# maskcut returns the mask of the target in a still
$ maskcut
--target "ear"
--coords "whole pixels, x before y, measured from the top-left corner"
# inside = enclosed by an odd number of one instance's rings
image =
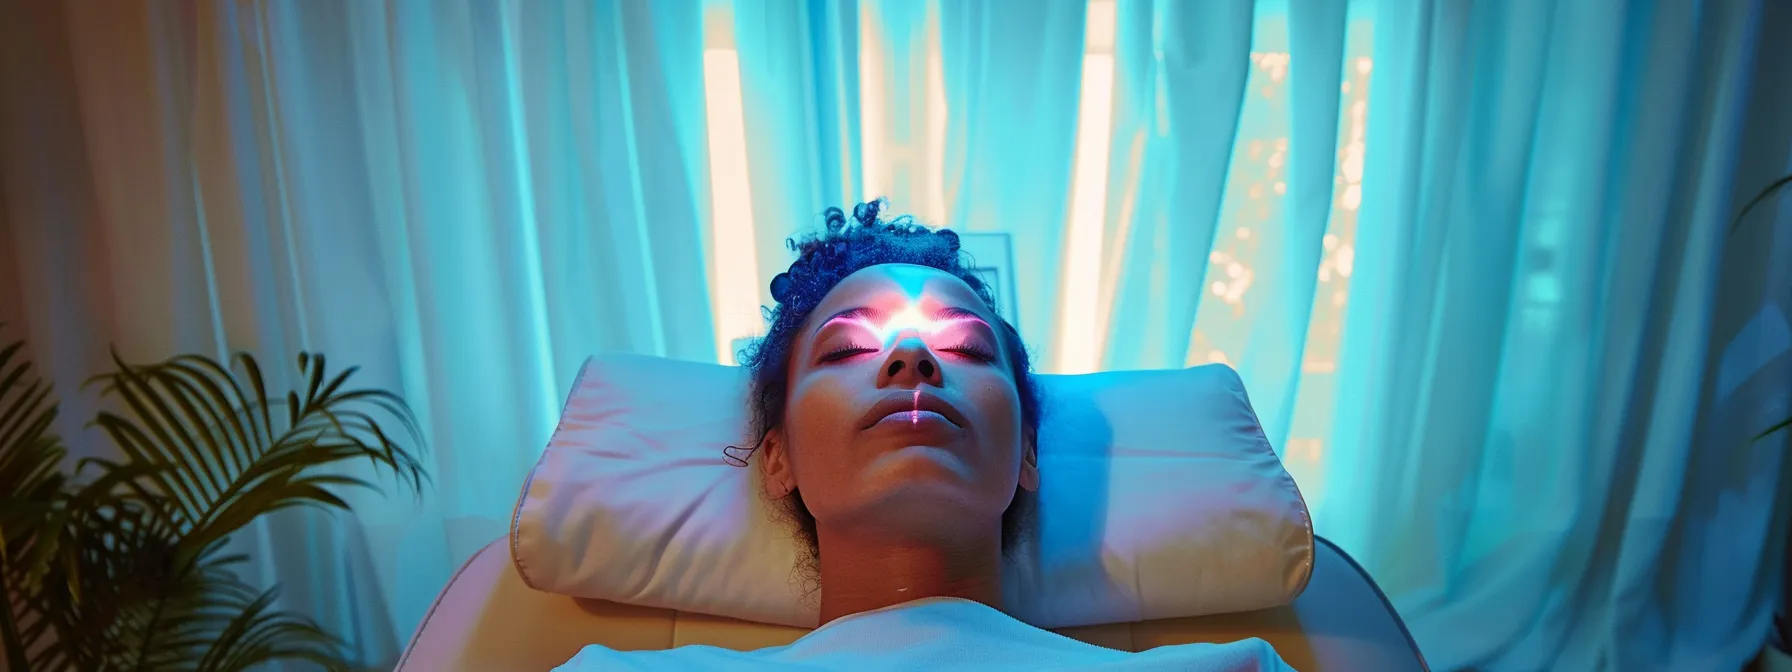
[[[1029,429],[1024,433],[1022,463],[1019,478],[1019,486],[1029,492],[1037,492],[1040,484],[1040,476],[1037,464],[1037,451],[1036,430]]]
[[[763,478],[762,485],[765,495],[771,499],[781,499],[789,495],[795,488],[794,476],[790,467],[787,446],[780,430],[775,428],[767,431],[761,443],[760,451],[763,456],[761,466]]]

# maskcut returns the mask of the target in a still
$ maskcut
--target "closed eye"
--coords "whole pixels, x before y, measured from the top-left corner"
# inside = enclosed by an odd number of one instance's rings
[[[942,351],[983,362],[992,362],[995,358],[994,353],[978,344],[972,343],[964,344],[942,349]]]
[[[844,345],[827,352],[817,359],[822,363],[830,363],[845,360],[858,355],[877,352],[877,349],[851,345]]]

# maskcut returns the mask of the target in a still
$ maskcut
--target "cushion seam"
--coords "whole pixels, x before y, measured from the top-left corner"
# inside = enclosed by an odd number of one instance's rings
[[[535,477],[548,457],[548,448],[544,447],[542,454],[529,472],[523,484],[512,513],[508,546],[512,563],[525,585],[533,590],[544,590],[532,581],[526,564],[520,551],[521,516]],[[590,356],[582,364],[562,405],[560,416],[548,441],[549,447],[560,434],[566,412],[582,386],[584,379],[594,363],[596,356]]]
[[[1293,493],[1298,509],[1306,551],[1300,569],[1303,575],[1298,586],[1287,598],[1290,603],[1306,590],[1311,580],[1314,569],[1316,551],[1315,546],[1315,533],[1310,510],[1301,491],[1272,445],[1268,440],[1254,406],[1250,402],[1248,392],[1245,388],[1241,376],[1231,367],[1221,364],[1231,374],[1227,380],[1251,418],[1258,441],[1253,443],[1253,448],[1267,455],[1278,467],[1275,479],[1281,488]]]

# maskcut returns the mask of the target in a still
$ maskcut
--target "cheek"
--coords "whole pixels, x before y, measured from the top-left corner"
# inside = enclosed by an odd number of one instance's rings
[[[980,381],[972,388],[973,402],[978,410],[981,442],[990,448],[986,453],[1005,464],[1018,459],[1020,455],[1022,428],[1019,394],[1014,384],[1004,376],[992,376],[990,380]]]
[[[798,487],[809,491],[816,482],[821,482],[843,469],[839,459],[843,451],[835,449],[850,437],[852,412],[848,405],[849,396],[825,379],[812,377],[792,387],[783,420],[790,447],[790,458],[799,480]]]

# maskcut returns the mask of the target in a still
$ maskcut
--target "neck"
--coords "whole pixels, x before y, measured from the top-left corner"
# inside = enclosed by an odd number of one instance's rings
[[[817,530],[821,586],[820,622],[824,624],[840,617],[929,597],[954,597],[975,601],[1001,610],[1001,536],[999,527],[986,533],[955,538],[902,538],[865,529],[842,530],[823,527]]]

